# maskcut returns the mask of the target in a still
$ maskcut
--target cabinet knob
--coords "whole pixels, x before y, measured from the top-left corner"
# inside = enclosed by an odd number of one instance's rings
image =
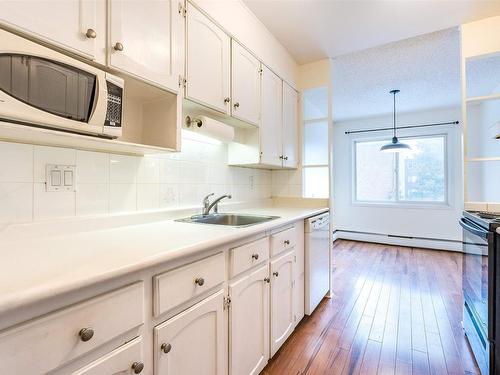
[[[289,245],[290,243],[290,241],[289,240],[285,240],[284,243],[285,245]]]
[[[237,102],[236,103],[235,102],[233,106],[235,107],[233,108],[237,108],[241,105]]]
[[[252,254],[252,259],[258,260],[259,256],[259,254]]]
[[[228,97],[227,96],[224,100],[224,103],[229,103],[230,102],[230,98]]]
[[[94,333],[94,330],[91,328],[84,328],[79,331],[79,334],[81,341],[86,342],[93,338]]]
[[[134,374],[138,374],[142,372],[144,368],[144,364],[141,362],[134,362],[131,367],[134,373]]]
[[[270,279],[271,278],[267,277],[265,279],[264,277],[264,281],[267,283],[270,283]]]
[[[280,160],[283,160],[284,158],[283,154],[282,156],[281,154],[279,157]]]
[[[169,343],[163,343],[161,346],[161,350],[166,354],[168,354],[171,350],[172,349],[172,345]]]
[[[288,160],[288,156],[284,156],[284,160]]]
[[[195,279],[195,284],[197,284],[199,286],[203,286],[204,284],[204,279],[200,277]]]
[[[97,34],[95,30],[90,28],[86,31],[86,32],[85,36],[90,39],[95,39],[97,36]]]
[[[273,275],[276,277],[280,276],[278,275],[280,274],[276,271],[277,272],[273,272]]]
[[[113,50],[119,51],[123,51],[124,48],[122,43],[118,42],[116,42],[113,48],[115,49]]]

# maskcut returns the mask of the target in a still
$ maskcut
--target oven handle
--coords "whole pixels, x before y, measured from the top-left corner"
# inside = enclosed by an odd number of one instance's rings
[[[470,221],[464,218],[461,218],[459,222],[460,225],[466,230],[482,238],[487,240],[489,232],[483,229],[472,224],[471,226]]]

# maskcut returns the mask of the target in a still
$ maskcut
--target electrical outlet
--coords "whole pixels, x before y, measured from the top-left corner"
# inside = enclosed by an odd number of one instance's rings
[[[72,165],[64,165],[46,164],[46,179],[45,184],[47,192],[68,192],[75,191],[76,171],[76,166]]]

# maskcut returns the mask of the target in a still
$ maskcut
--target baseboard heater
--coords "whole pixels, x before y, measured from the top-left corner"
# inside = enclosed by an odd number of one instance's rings
[[[406,236],[399,235],[387,234],[368,232],[359,231],[345,230],[338,229],[333,231],[333,234],[348,233],[364,235],[376,236],[392,238],[400,239],[417,240],[433,241],[446,242],[458,244],[462,243],[461,241],[455,240],[435,238],[422,237]]]

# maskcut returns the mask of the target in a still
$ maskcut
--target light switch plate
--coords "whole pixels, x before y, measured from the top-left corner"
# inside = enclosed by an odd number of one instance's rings
[[[46,181],[45,183],[47,192],[71,192],[76,190],[75,186],[76,176],[76,166],[72,165],[46,164]]]

